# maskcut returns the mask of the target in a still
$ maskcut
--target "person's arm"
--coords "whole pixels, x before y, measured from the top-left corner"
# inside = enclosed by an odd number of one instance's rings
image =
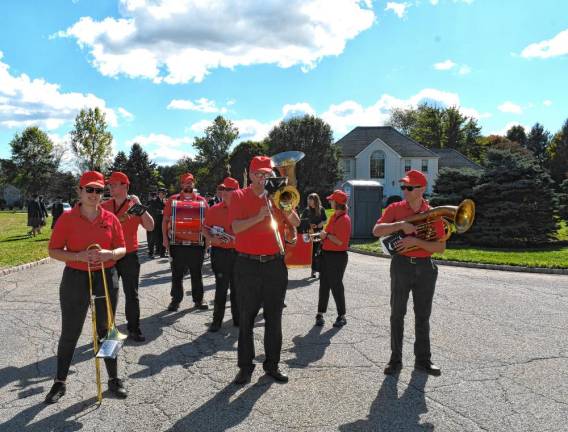
[[[145,211],[140,217],[140,222],[144,229],[148,231],[152,231],[154,228],[154,220],[149,211]],[[139,198],[135,195],[131,195],[130,198],[135,204],[140,204],[141,206],[141,202]]]
[[[405,234],[411,234],[416,232],[416,227],[408,222],[400,221],[389,223],[377,223],[374,227],[372,232],[375,237],[382,237],[402,230]]]
[[[300,219],[298,215],[295,210],[292,210],[288,212],[283,211],[284,216],[290,224],[292,227],[297,228],[300,224]]]
[[[263,221],[267,217],[269,216],[269,212],[268,207],[262,206],[257,214],[249,218],[245,219],[237,219],[233,220],[232,225],[231,224],[234,233],[237,234],[247,230],[253,226]]]

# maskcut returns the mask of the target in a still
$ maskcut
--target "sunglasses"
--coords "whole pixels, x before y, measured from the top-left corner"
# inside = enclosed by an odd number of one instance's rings
[[[413,186],[401,185],[400,187],[402,191],[406,190],[410,192],[411,192],[415,189],[418,189],[422,187],[423,186]]]
[[[84,188],[84,189],[87,193],[91,194],[89,193],[103,194],[104,190],[103,188],[87,187]]]

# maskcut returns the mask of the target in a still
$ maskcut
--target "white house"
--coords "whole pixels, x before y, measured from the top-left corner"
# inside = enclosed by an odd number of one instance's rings
[[[431,194],[440,168],[446,166],[454,168],[466,167],[473,169],[481,169],[481,167],[455,150],[451,149],[429,149],[401,133],[391,126],[383,126],[379,127],[356,127],[336,143],[342,150],[341,160],[344,176],[343,181],[354,179],[363,180],[375,180],[383,184],[383,196],[401,195],[398,179],[403,178],[405,172],[411,169],[417,169],[426,174],[428,181],[427,194]]]

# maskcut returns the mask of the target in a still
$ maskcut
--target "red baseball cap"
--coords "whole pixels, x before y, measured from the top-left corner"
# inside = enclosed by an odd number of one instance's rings
[[[345,192],[344,192],[340,190],[336,190],[331,194],[325,198],[329,201],[335,201],[336,203],[344,205],[347,201],[348,197]]]
[[[185,173],[181,175],[179,181],[180,179],[180,184],[184,184],[190,182],[194,182],[194,178],[193,174],[189,173]]]
[[[228,189],[239,189],[239,184],[237,180],[231,177],[226,177],[223,181],[219,186]]]
[[[79,183],[80,187],[93,186],[104,188],[105,184],[104,178],[103,174],[97,171],[87,171],[82,174]]]
[[[128,176],[122,172],[116,171],[118,172],[112,172],[110,176],[107,180],[107,184],[110,183],[119,183],[128,185],[130,184]]]
[[[271,158],[267,156],[255,156],[251,161],[249,169],[250,173],[259,171],[264,172],[272,172],[272,169],[274,166]]]
[[[420,171],[416,170],[411,170],[407,172],[406,173],[405,177],[401,178],[398,182],[403,182],[408,184],[411,185],[421,186],[423,187],[427,185],[427,179],[425,175]]]

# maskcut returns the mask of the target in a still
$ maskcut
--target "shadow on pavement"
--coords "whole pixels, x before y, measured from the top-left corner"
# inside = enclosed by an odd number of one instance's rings
[[[376,398],[371,405],[369,414],[366,419],[343,425],[339,427],[340,432],[371,431],[375,432],[390,431],[403,431],[407,432],[418,431],[434,431],[434,426],[430,423],[420,424],[420,415],[428,411],[425,399],[424,388],[429,376],[424,373],[413,371],[407,387],[402,396],[398,398],[397,386],[398,382],[398,376],[386,376]]]
[[[339,330],[333,327],[322,334],[322,327],[314,326],[310,330],[305,336],[295,336],[292,340],[294,346],[289,351],[296,354],[296,358],[287,360],[286,363],[292,368],[304,368],[309,366],[310,364],[322,359],[328,346],[331,344],[331,339]]]

